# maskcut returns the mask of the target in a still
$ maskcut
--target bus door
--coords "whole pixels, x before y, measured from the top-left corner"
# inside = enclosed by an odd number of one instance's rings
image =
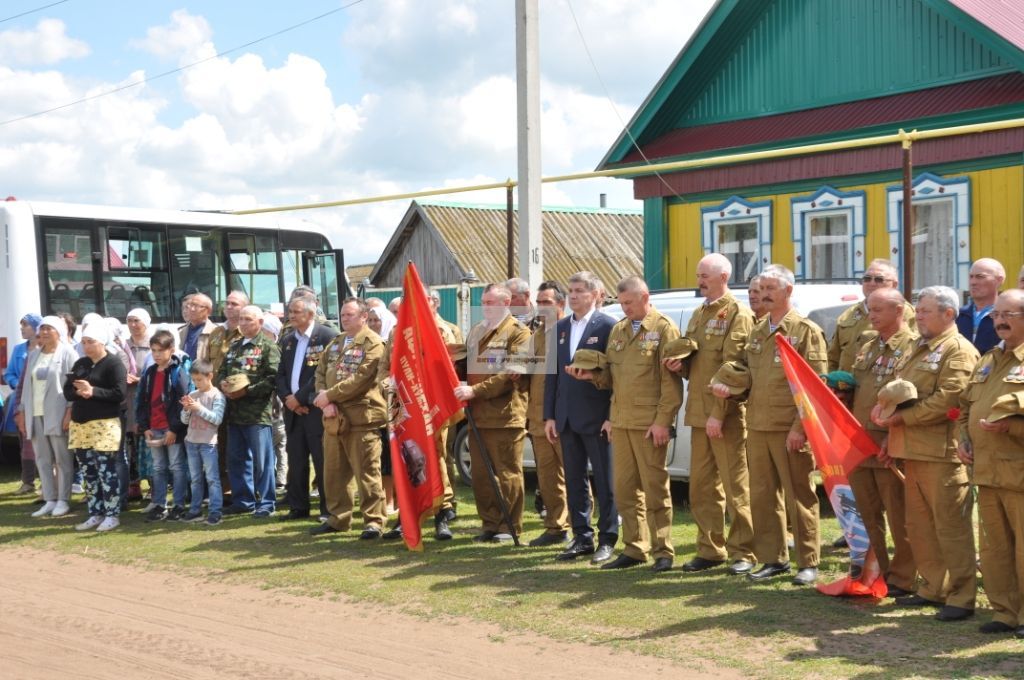
[[[345,271],[343,250],[331,250],[316,252],[310,251],[303,254],[304,282],[319,293],[321,311],[327,319],[337,320],[340,316],[340,306],[344,300],[352,295]]]

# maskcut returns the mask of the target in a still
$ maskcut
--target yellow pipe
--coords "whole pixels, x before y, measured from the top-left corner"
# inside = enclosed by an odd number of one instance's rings
[[[923,131],[915,130],[908,132],[901,130],[896,133],[849,140],[822,143],[688,160],[630,166],[606,170],[575,173],[542,178],[542,183],[553,183],[603,177],[623,177],[739,163],[888,144],[900,143],[905,148],[914,142],[929,139],[987,132],[1020,127],[1024,127],[1024,117],[1006,120],[972,124]],[[440,195],[444,195],[512,187],[518,185],[513,179],[502,182],[411,192],[364,198],[234,211],[231,213],[241,215],[336,207]]]

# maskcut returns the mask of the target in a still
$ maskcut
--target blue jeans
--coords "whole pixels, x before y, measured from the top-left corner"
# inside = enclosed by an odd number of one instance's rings
[[[171,475],[173,505],[177,507],[184,507],[188,482],[185,455],[181,441],[165,446],[150,446],[153,464],[153,485],[152,502],[159,506],[165,506],[166,502],[168,479],[168,467]],[[151,430],[153,440],[161,440],[165,435],[167,430]]]
[[[211,516],[221,514],[223,501],[222,488],[219,473],[218,453],[216,444],[193,443],[186,441],[184,445],[186,450],[191,481],[192,498],[190,508],[190,513],[196,513],[200,511],[204,491],[203,487],[204,477],[209,493],[209,507],[208,511]]]
[[[239,425],[229,424],[228,429],[227,467],[232,493],[232,504],[240,506],[246,511],[263,510],[271,512],[275,510],[275,463],[272,439],[272,427],[268,425]]]

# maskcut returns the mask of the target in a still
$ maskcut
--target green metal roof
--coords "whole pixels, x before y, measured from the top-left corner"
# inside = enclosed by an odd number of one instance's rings
[[[632,149],[634,138],[641,146],[673,129],[760,117],[929,88],[1024,69],[1024,52],[946,0],[719,0],[598,167],[620,162]]]

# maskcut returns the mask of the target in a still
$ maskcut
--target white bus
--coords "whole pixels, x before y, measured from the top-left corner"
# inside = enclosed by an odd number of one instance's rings
[[[27,313],[49,314],[68,311],[77,321],[90,311],[123,320],[130,309],[142,307],[158,322],[181,323],[180,302],[185,295],[199,290],[214,299],[214,317],[221,315],[221,304],[230,290],[243,290],[262,308],[280,310],[291,288],[304,282],[319,291],[323,312],[332,319],[338,316],[339,303],[351,294],[345,274],[343,251],[334,249],[322,233],[285,227],[272,217],[238,216],[213,212],[194,212],[22,201],[10,198],[0,203],[0,368],[4,367],[14,345],[20,342],[19,320]]]

